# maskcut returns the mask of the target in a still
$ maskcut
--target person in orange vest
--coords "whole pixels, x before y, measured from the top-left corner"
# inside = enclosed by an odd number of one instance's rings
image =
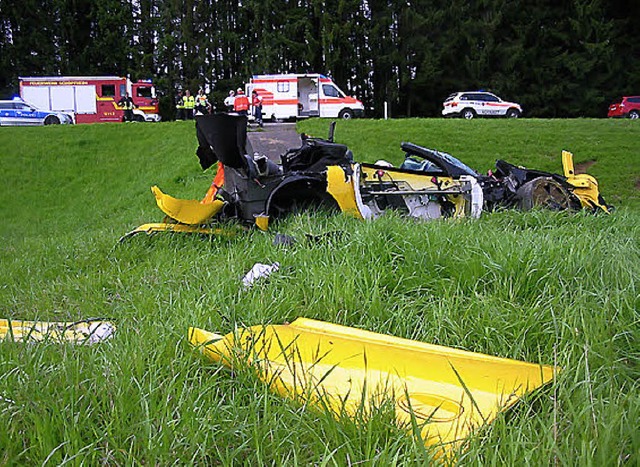
[[[238,88],[234,102],[234,111],[241,115],[247,115],[249,107],[249,100],[241,88]]]

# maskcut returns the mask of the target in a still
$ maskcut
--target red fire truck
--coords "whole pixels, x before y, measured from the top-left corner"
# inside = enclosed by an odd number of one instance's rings
[[[76,123],[119,122],[123,121],[124,110],[117,104],[127,91],[137,107],[133,111],[135,121],[160,122],[159,105],[154,86],[150,80],[144,80],[133,82],[127,78],[114,76],[95,76],[91,77],[81,76],[54,77],[20,77],[20,95],[23,99],[39,108],[55,111],[61,111],[75,114]]]

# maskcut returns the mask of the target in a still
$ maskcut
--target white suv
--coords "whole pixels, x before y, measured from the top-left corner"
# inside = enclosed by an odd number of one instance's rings
[[[471,119],[477,116],[486,116],[516,118],[520,117],[522,113],[522,109],[520,105],[516,103],[504,101],[492,93],[476,91],[454,93],[447,97],[443,104],[442,115],[446,117],[461,117],[467,119]]]

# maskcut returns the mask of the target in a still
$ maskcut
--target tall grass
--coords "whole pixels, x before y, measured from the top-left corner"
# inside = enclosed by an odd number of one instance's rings
[[[393,425],[393,415],[384,409],[372,419],[338,419],[273,395],[247,369],[232,373],[202,360],[185,342],[188,325],[221,332],[262,323],[281,323],[302,316],[468,350],[563,367],[556,383],[532,396],[474,436],[458,458],[462,465],[547,464],[597,465],[638,464],[640,440],[640,344],[639,340],[640,212],[633,182],[638,162],[628,139],[638,137],[638,127],[619,122],[589,120],[482,122],[413,120],[386,122],[358,121],[338,125],[337,139],[351,145],[359,160],[391,159],[398,163],[398,141],[408,140],[450,151],[477,169],[496,156],[491,147],[519,148],[514,139],[523,138],[525,147],[505,159],[532,167],[560,171],[559,151],[563,146],[598,162],[588,171],[598,176],[605,199],[622,207],[610,216],[560,213],[503,211],[484,215],[482,219],[421,223],[392,214],[368,224],[341,215],[301,214],[279,223],[268,233],[251,231],[230,239],[179,235],[138,236],[117,245],[118,236],[140,223],[162,219],[148,187],[153,184],[178,197],[200,198],[212,179],[197,165],[193,125],[186,123],[0,129],[3,187],[0,191],[2,285],[0,289],[0,318],[66,320],[105,316],[119,326],[114,339],[91,347],[0,342],[0,464],[245,464],[390,465],[428,462],[429,456],[420,441]],[[281,263],[281,270],[247,291],[239,279],[257,262]],[[275,231],[292,235],[299,241],[289,246],[274,246]],[[326,121],[303,124],[304,131],[325,135]],[[306,236],[341,231],[316,242]],[[477,150],[484,160],[465,156]]]

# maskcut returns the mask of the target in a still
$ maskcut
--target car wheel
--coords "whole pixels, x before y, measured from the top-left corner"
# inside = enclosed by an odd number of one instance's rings
[[[538,207],[554,210],[580,209],[580,203],[570,191],[556,180],[550,177],[538,177],[520,186],[516,193],[516,199],[519,208],[525,211]]]
[[[50,115],[46,117],[44,121],[44,125],[55,125],[60,124],[60,121],[58,117],[51,115]]]
[[[134,115],[133,120],[136,122],[145,122],[145,120],[143,116],[141,115]]]
[[[352,110],[350,109],[342,109],[339,113],[338,117],[342,119],[347,120],[352,119],[354,115]]]
[[[640,118],[640,112],[637,110],[631,110],[633,111],[629,112],[629,118],[632,119],[636,119]]]
[[[519,118],[521,114],[519,113],[521,112],[516,109],[509,109],[507,112],[506,117],[509,118]]]
[[[474,110],[469,108],[465,109],[461,112],[461,114],[462,118],[467,119],[471,119],[475,118],[476,114]]]

